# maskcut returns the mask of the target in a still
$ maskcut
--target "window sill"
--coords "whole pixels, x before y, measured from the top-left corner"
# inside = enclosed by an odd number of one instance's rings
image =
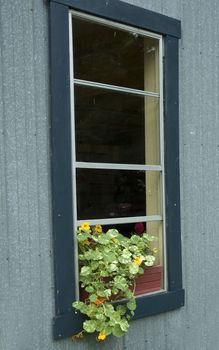
[[[175,291],[163,291],[159,293],[158,292],[148,295],[143,296],[139,296],[136,298],[137,306],[133,320],[135,320],[144,317],[151,316],[165,312],[177,309],[184,306],[184,289],[180,289]],[[62,315],[56,316],[53,321],[53,327],[54,339],[58,340],[65,337],[69,337],[81,331],[83,322],[86,318],[79,312],[75,313],[73,309],[72,312],[67,313]]]

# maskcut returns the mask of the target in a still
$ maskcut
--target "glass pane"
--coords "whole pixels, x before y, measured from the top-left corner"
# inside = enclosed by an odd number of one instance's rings
[[[154,97],[147,97],[115,92],[97,88],[75,86],[75,117],[76,139],[76,161],[95,162],[141,164],[160,164],[160,146],[159,109],[159,99]]]
[[[154,39],[142,36],[135,33],[118,29],[98,23],[82,19],[73,18],[74,63],[74,74],[75,78],[126,87],[157,92],[159,91],[159,43],[158,39]]]
[[[100,219],[122,217],[129,217],[151,215],[158,215],[161,213],[160,202],[160,173],[155,171],[131,171],[92,169],[77,169],[76,172],[77,198],[77,206],[78,220]]]

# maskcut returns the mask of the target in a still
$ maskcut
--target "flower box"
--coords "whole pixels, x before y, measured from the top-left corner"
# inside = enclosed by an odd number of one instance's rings
[[[148,293],[156,291],[162,289],[163,273],[163,267],[161,266],[155,266],[147,268],[146,268],[143,274],[136,278],[135,295],[139,295]]]
[[[146,268],[143,274],[136,278],[135,292],[135,296],[137,296],[143,294],[150,293],[162,289],[163,273],[163,267],[161,266],[152,266],[154,267],[150,267]],[[84,301],[88,296],[88,293],[82,288],[80,288],[80,300]]]

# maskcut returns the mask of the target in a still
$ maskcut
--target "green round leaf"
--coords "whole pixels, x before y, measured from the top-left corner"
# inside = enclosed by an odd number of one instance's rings
[[[135,300],[132,300],[127,303],[127,307],[129,310],[134,311],[136,308],[136,304]]]
[[[125,332],[122,330],[119,324],[117,324],[113,327],[112,332],[112,334],[117,337],[119,337],[123,336]]]
[[[83,322],[83,327],[86,332],[91,333],[95,332],[96,328],[96,326],[95,321],[91,320],[87,320]]]
[[[83,266],[81,269],[80,274],[83,276],[88,276],[91,272],[91,268],[88,266]]]
[[[97,299],[97,295],[96,294],[92,294],[89,296],[89,300],[92,302],[95,302]]]

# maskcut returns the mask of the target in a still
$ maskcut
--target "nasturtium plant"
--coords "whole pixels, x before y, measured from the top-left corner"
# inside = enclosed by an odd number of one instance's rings
[[[146,233],[139,235],[134,234],[129,238],[124,236],[115,229],[110,229],[104,233],[101,226],[90,227],[89,223],[85,223],[77,230],[77,235],[79,254],[79,279],[83,297],[82,300],[73,302],[74,308],[87,316],[87,320],[83,324],[83,330],[73,338],[81,338],[84,332],[91,333],[97,332],[97,339],[101,341],[111,334],[117,337],[123,336],[128,331],[130,319],[133,317],[136,306],[135,295],[135,280],[137,276],[144,273],[144,269],[155,264],[155,260],[156,248],[151,249],[151,244],[156,238]]]

